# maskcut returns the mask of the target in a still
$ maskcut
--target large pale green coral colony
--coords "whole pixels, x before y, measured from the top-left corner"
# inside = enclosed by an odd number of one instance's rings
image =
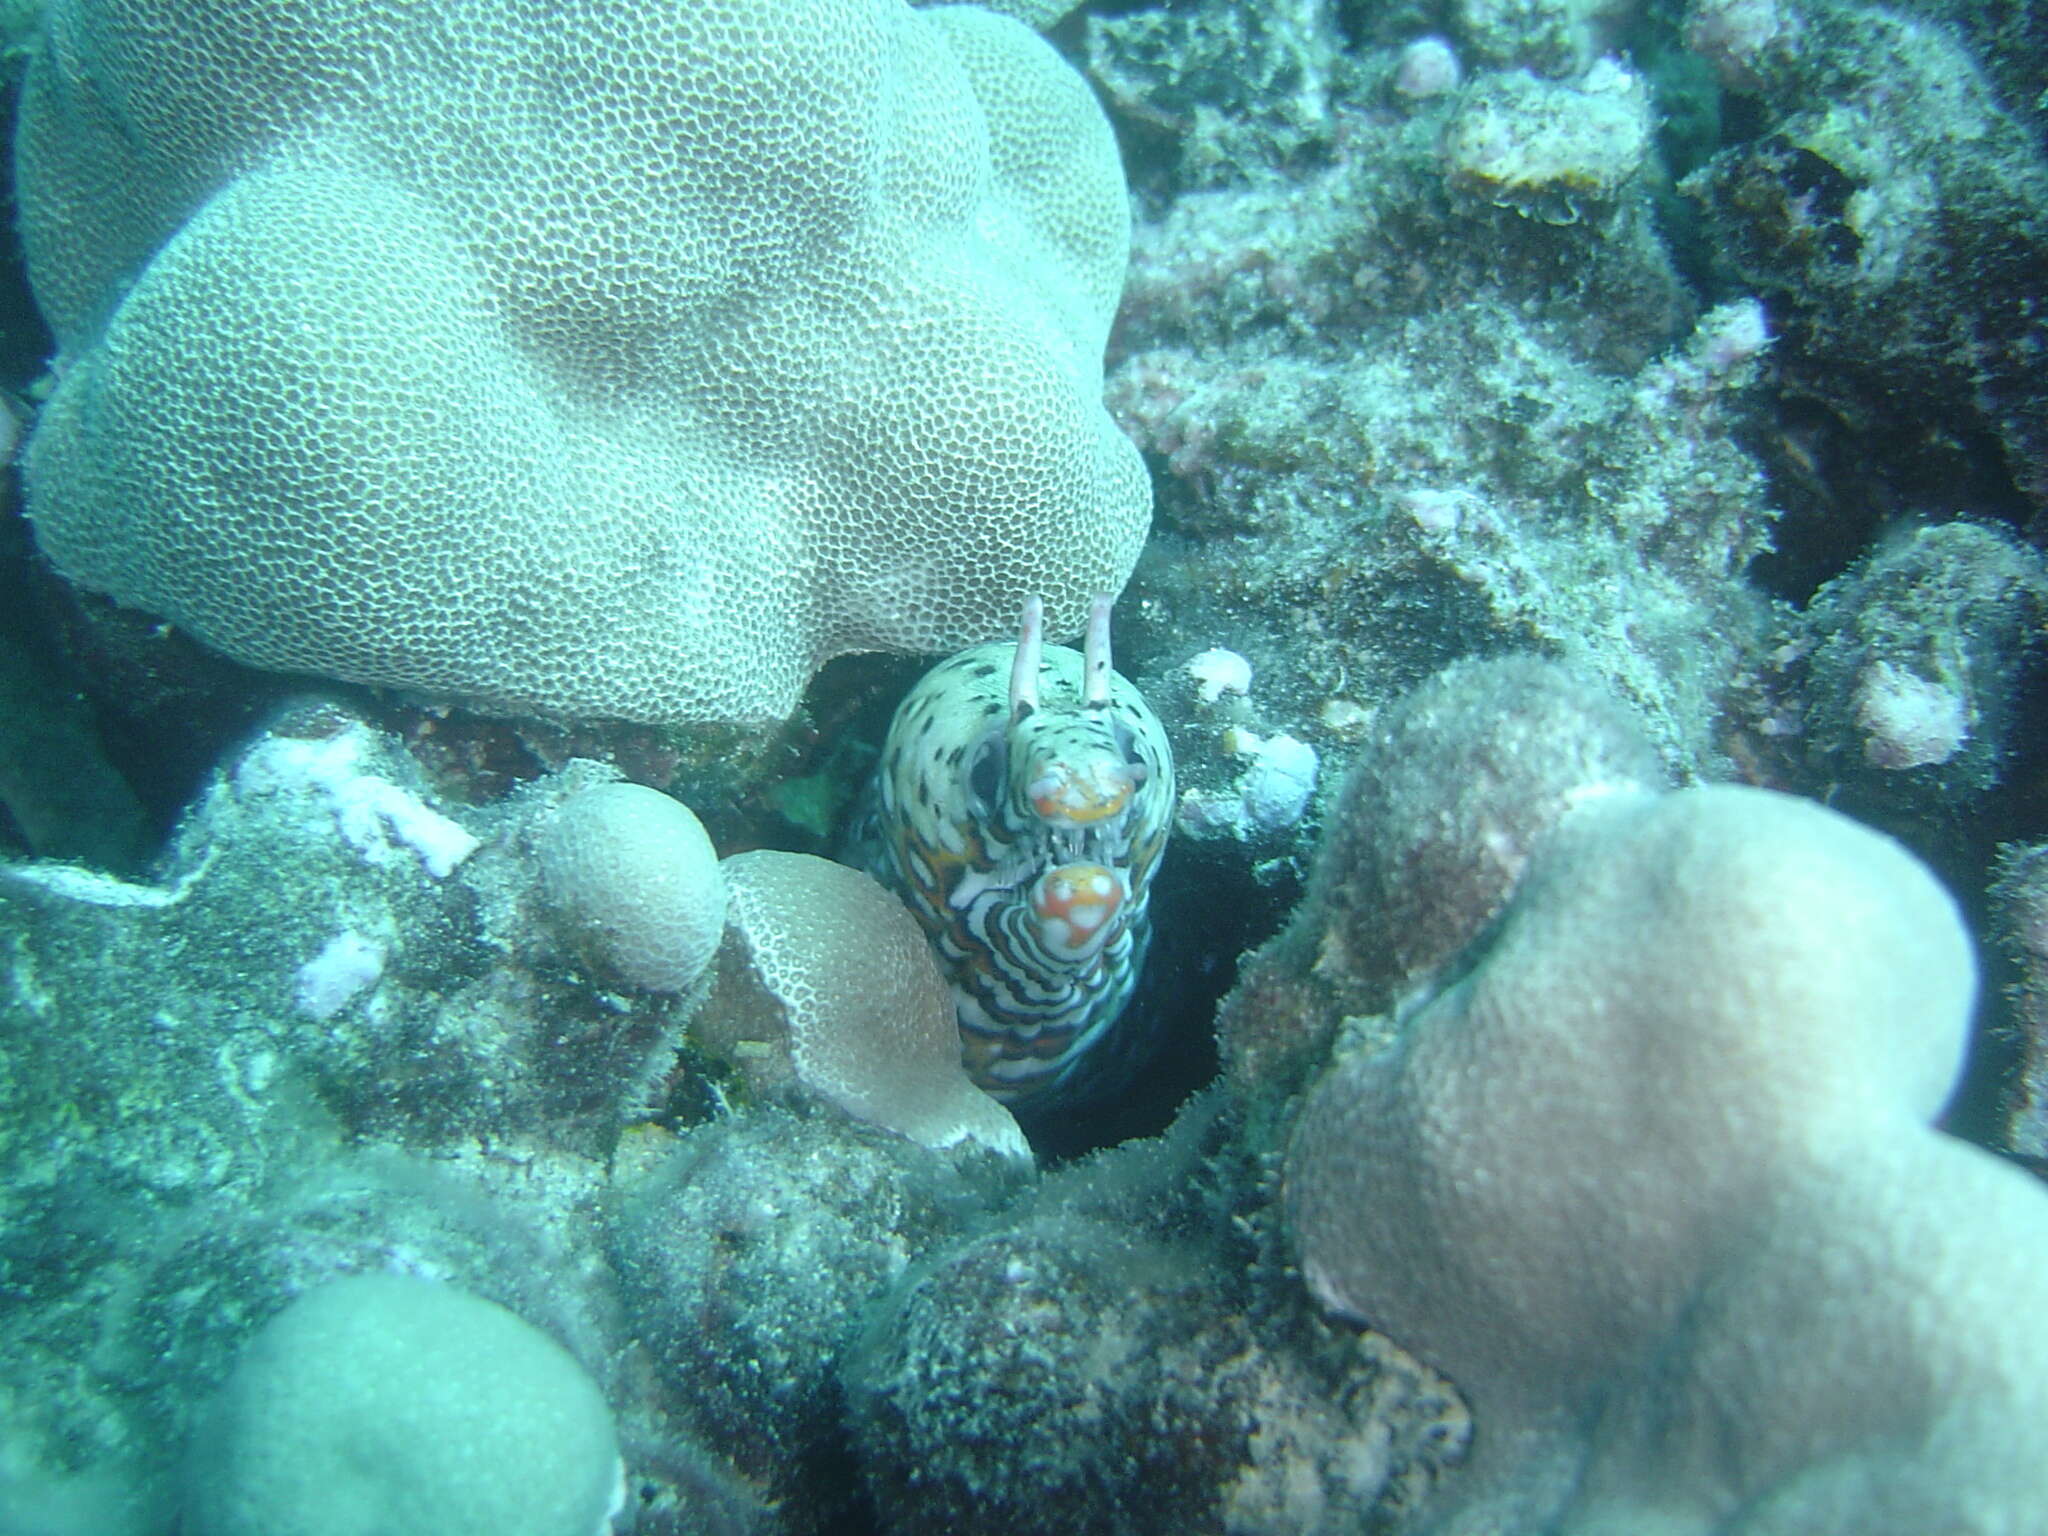
[[[1006,0],[43,0],[0,16],[16,238],[0,247],[6,518],[0,590],[0,1536],[1187,1536],[2048,1536],[2048,308],[2048,11],[2039,0]]]
[[[781,718],[821,660],[855,649],[943,650],[988,637],[1037,592],[1071,630],[1093,592],[1122,585],[1145,529],[1149,496],[1134,452],[1101,409],[1100,358],[1120,279],[1129,222],[1109,131],[1083,85],[1027,28],[968,8],[922,11],[850,0],[784,5],[331,4],[273,6],[56,5],[23,91],[18,163],[30,281],[57,337],[57,378],[24,463],[39,544],[72,580],[171,619],[237,659],[530,712],[661,721]]]

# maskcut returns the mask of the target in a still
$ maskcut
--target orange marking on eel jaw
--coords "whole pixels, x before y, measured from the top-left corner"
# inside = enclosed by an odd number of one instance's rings
[[[1042,878],[1032,896],[1033,910],[1042,925],[1055,921],[1064,924],[1069,943],[1085,940],[1112,922],[1125,900],[1122,884],[1108,867],[1088,862],[1059,866]]]
[[[1135,782],[1129,770],[1118,766],[1093,765],[1085,771],[1059,762],[1038,775],[1027,788],[1034,809],[1042,819],[1087,825],[1117,814],[1128,804]]]

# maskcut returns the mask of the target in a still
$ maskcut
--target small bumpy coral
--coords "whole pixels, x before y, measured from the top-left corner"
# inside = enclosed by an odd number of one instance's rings
[[[1223,732],[1223,751],[1244,765],[1227,791],[1190,789],[1183,793],[1177,812],[1178,828],[1196,837],[1231,837],[1242,841],[1282,832],[1301,821],[1314,794],[1319,772],[1319,756],[1313,747],[1284,731],[1265,738],[1239,727]]]
[[[1575,85],[1546,80],[1521,70],[1492,75],[1459,103],[1442,142],[1448,180],[1455,188],[1552,223],[1566,224],[1607,211],[1649,157],[1652,122],[1648,90],[1642,78],[1612,59],[1602,59]]]
[[[728,859],[723,866],[731,894],[731,923],[718,981],[693,1026],[693,1036],[714,1053],[742,1066],[759,1089],[794,1088],[935,1149],[969,1143],[1026,1160],[1030,1151],[1012,1113],[976,1088],[964,1070],[953,997],[918,921],[883,886],[861,871],[808,855],[757,850]]]
[[[1311,921],[1325,928],[1330,962],[1383,989],[1382,1003],[1406,993],[1463,947],[1499,912],[1539,848],[1568,809],[1604,796],[1662,788],[1666,774],[1629,713],[1608,694],[1565,669],[1527,656],[1455,665],[1404,698],[1376,724],[1343,787],[1316,871]]]
[[[577,791],[546,816],[535,837],[535,850],[550,904],[578,942],[620,979],[656,991],[687,993],[714,956],[726,925],[727,893],[715,850],[696,815],[675,799],[642,785],[608,782]]]
[[[185,1528],[200,1536],[340,1536],[366,1529],[417,1529],[421,1510],[434,1509],[434,1529],[448,1536],[585,1536],[608,1531],[625,1498],[623,1467],[604,1397],[572,1356],[546,1335],[505,1309],[452,1286],[391,1274],[364,1274],[334,1280],[295,1300],[247,1341],[219,1400],[200,1423]]]
[[[1995,526],[1958,522],[1913,530],[1890,540],[1819,593],[1807,616],[1815,638],[1810,662],[1808,744],[1817,772],[1842,785],[1854,804],[1924,812],[1960,806],[1997,784],[2014,755],[2025,686],[2038,661],[2040,625],[2048,613],[2048,564],[2040,553]]]

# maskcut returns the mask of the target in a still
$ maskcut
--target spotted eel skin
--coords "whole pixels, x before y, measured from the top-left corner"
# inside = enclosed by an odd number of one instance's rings
[[[939,663],[914,687],[893,716],[864,818],[847,856],[901,896],[922,922],[953,990],[967,1070],[978,1086],[1006,1103],[1048,1099],[1111,1028],[1131,997],[1149,941],[1148,889],[1168,836],[1174,804],[1174,768],[1165,731],[1134,686],[1111,669],[1108,598],[1094,603],[1083,653],[1043,643],[1041,602],[1026,604],[1020,640],[979,645]]]

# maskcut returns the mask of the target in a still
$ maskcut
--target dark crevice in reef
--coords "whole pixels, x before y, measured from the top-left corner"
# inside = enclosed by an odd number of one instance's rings
[[[1151,906],[1153,941],[1139,986],[1112,1039],[1095,1048],[1107,1055],[1077,1096],[1037,1115],[1024,1105],[1017,1115],[1041,1161],[1056,1162],[1165,1130],[1182,1104],[1217,1075],[1218,1061],[1213,1027],[1217,1006],[1235,982],[1239,958],[1275,932],[1297,892],[1291,882],[1270,888],[1257,885],[1243,864],[1190,839],[1175,838],[1155,883]]]

